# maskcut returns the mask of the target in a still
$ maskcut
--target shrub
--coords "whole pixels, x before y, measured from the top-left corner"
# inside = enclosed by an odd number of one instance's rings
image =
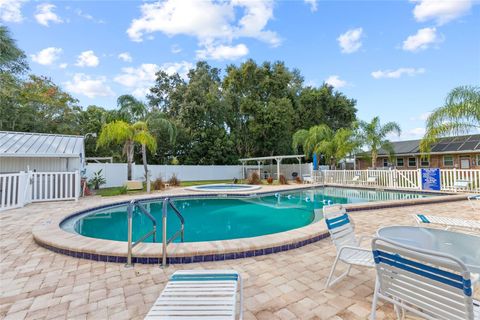
[[[285,176],[284,175],[280,175],[279,179],[279,183],[283,185],[284,185],[288,184],[288,182]]]
[[[273,182],[273,177],[268,177],[267,179],[267,183],[270,184],[274,183]]]
[[[261,180],[257,172],[253,172],[250,176],[248,180],[248,184],[255,185],[261,184]]]
[[[177,177],[174,173],[168,181],[169,185],[172,186],[180,186],[181,182]]]
[[[295,180],[297,184],[301,184],[302,182],[301,178],[298,176],[295,178]]]
[[[163,190],[165,187],[165,185],[161,177],[158,177],[153,183],[153,189],[156,190]]]
[[[106,183],[106,179],[103,177],[102,173],[103,169],[98,170],[100,171],[95,172],[93,176],[88,182],[89,184],[93,186],[95,190],[98,190],[100,185],[102,185]]]

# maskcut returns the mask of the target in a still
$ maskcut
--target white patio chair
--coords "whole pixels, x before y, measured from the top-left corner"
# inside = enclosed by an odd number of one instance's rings
[[[373,238],[372,247],[375,263],[377,276],[372,306],[371,320],[376,319],[376,308],[378,300],[382,299],[394,304],[395,310],[399,319],[404,317],[406,310],[426,319],[463,320],[480,319],[480,307],[472,300],[472,281],[470,272],[462,261],[449,255],[415,248],[403,245],[381,238]]]
[[[304,184],[308,183],[309,184],[313,184],[314,182],[314,180],[312,176],[308,174],[306,174],[302,176],[302,180]]]
[[[360,182],[360,175],[356,175],[352,178],[353,179],[349,181],[354,184],[355,184],[359,182]]]
[[[243,318],[242,306],[243,302],[243,289],[242,280],[240,274],[233,270],[183,270],[174,272],[163,291],[150,310],[145,319],[227,319],[235,319],[237,312],[237,292],[239,292],[239,319]]]
[[[367,177],[367,184],[372,185],[376,185],[377,183],[377,177],[375,176],[371,176]]]
[[[470,185],[470,181],[468,180],[459,179],[454,182],[454,188],[455,192],[460,191],[464,190],[463,191],[469,190],[468,189]]]
[[[332,205],[323,207],[324,218],[332,240],[336,248],[337,255],[326,283],[325,289],[333,285],[348,275],[351,269],[351,265],[355,265],[365,267],[374,267],[373,257],[370,250],[370,249],[360,247],[362,240],[369,237],[361,237],[357,240],[355,236],[354,229],[344,207],[340,205]],[[347,270],[342,274],[333,280],[332,280],[338,261],[341,261],[348,265]]]
[[[480,195],[470,195],[472,196],[468,196],[468,198],[467,198],[471,206],[474,211],[480,211]]]
[[[441,225],[445,227],[445,229],[454,228],[464,228],[471,229],[480,230],[480,221],[471,220],[467,220],[459,218],[446,217],[440,216],[435,216],[419,214],[412,215],[418,224],[434,224]]]

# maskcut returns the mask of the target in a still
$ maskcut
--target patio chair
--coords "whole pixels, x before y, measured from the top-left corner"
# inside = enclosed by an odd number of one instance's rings
[[[150,310],[145,319],[235,319],[237,312],[237,292],[239,292],[239,319],[243,318],[242,306],[243,302],[243,293],[242,280],[240,274],[233,270],[183,270],[174,272],[163,291]]]
[[[355,175],[350,181],[350,183],[356,184],[357,183],[360,181],[360,175]]]
[[[323,207],[324,218],[332,240],[336,248],[337,254],[333,265],[325,286],[325,289],[333,285],[348,275],[352,265],[367,267],[374,267],[373,257],[370,250],[370,249],[360,247],[362,240],[369,237],[361,237],[357,240],[355,236],[354,229],[344,207],[340,205],[332,205]],[[347,270],[337,278],[332,279],[339,260],[348,265]]]
[[[303,183],[307,183],[312,184],[314,181],[312,176],[308,174],[306,174],[302,176],[302,179]]]
[[[377,177],[375,176],[370,176],[368,177],[367,178],[367,184],[372,185],[377,184]]]
[[[480,230],[480,221],[471,220],[467,220],[459,218],[446,217],[440,216],[435,216],[419,214],[412,215],[418,224],[435,224],[444,226],[446,230],[447,229],[456,227],[463,228],[472,229],[476,229]]]
[[[474,211],[480,211],[480,195],[472,195],[467,198],[471,206]]]
[[[455,191],[463,190],[464,191],[468,190],[470,183],[470,181],[468,180],[459,179],[455,181],[454,186],[453,186]]]
[[[472,300],[472,280],[470,272],[463,262],[452,256],[432,251],[419,249],[403,245],[381,238],[375,238],[371,241],[377,275],[372,305],[371,320],[376,319],[376,308],[379,298],[392,303],[399,319],[404,317],[405,311],[409,311],[416,315],[426,319],[463,320],[480,319],[480,307]]]

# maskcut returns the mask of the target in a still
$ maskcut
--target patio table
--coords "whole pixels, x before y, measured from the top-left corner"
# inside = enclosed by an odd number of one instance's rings
[[[448,254],[462,261],[468,268],[471,272],[480,274],[480,237],[468,234],[437,229],[419,227],[401,226],[391,226],[379,229],[377,233],[379,237],[383,238],[409,246],[427,250],[436,251],[440,253]]]

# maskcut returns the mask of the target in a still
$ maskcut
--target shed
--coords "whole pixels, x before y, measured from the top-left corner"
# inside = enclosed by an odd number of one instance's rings
[[[71,172],[84,169],[84,137],[82,136],[22,132],[0,131],[0,173],[9,173],[23,171],[52,172]]]

